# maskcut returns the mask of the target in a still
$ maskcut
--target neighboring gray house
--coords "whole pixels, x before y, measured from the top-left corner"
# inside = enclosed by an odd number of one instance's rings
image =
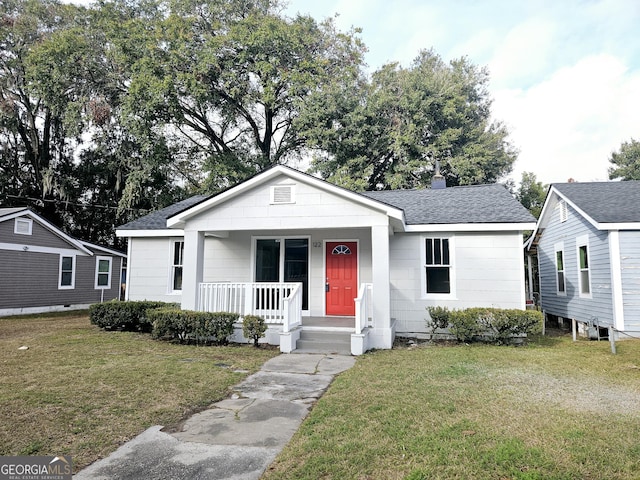
[[[610,326],[631,336],[640,336],[640,181],[615,182],[563,183],[551,185],[535,231],[527,245],[529,256],[537,255],[540,285],[541,307],[545,313],[563,319],[573,319],[580,323],[582,329],[591,328],[590,333],[594,335],[599,333],[597,327],[605,328]]]
[[[456,308],[483,306],[525,309],[524,262],[522,253],[523,231],[534,229],[535,220],[502,185],[490,185],[419,190],[354,193],[298,171],[279,165],[215,196],[194,197],[119,227],[116,235],[128,238],[127,298],[180,302],[183,308],[262,315],[270,325],[266,340],[287,353],[301,346],[307,332],[345,332],[351,353],[358,354],[373,348],[391,348],[396,334],[414,335],[426,332],[427,306],[441,305]]]
[[[2,270],[0,277],[0,316],[86,308],[93,303],[119,298],[121,287],[121,272],[125,255],[120,252],[88,243],[71,237],[27,208],[0,208],[0,263]]]

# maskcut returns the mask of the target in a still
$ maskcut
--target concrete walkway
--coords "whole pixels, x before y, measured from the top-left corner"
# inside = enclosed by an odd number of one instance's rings
[[[189,418],[176,433],[164,433],[161,426],[152,427],[119,448],[111,455],[89,466],[73,477],[77,480],[106,480],[127,479],[170,480],[258,479],[294,434],[315,401],[321,397],[335,375],[353,366],[356,358],[348,356],[313,354],[289,354],[276,357],[266,362],[260,371],[248,377],[234,388],[232,396],[215,404],[210,408]]]

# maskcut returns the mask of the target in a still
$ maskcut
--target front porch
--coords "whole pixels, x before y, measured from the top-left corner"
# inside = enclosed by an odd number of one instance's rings
[[[200,311],[225,311],[239,314],[241,318],[247,315],[256,315],[262,317],[271,332],[277,334],[281,352],[290,353],[298,349],[327,353],[343,353],[359,355],[368,350],[368,335],[373,326],[373,286],[369,283],[361,284],[355,301],[355,316],[315,316],[303,315],[302,296],[303,287],[301,283],[283,283],[261,282],[233,283],[200,283],[197,307]],[[348,345],[343,344],[347,338]]]

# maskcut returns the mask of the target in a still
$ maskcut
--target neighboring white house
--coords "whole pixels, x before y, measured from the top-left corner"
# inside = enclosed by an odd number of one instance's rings
[[[336,329],[336,319],[350,324],[352,354],[360,354],[372,348],[391,348],[396,334],[409,335],[426,332],[427,306],[525,308],[524,259],[522,254],[523,230],[533,230],[536,221],[501,184],[401,191],[352,192],[295,170],[279,165],[215,196],[196,196],[119,227],[116,235],[128,238],[127,298],[131,300],[159,300],[179,302],[185,309],[255,313],[263,316],[272,327],[266,339],[286,352],[294,350],[305,328],[303,319],[314,318],[314,329]]]
[[[540,300],[543,311],[560,319],[572,319],[589,328],[593,336],[611,326],[629,336],[640,336],[640,181],[560,183],[551,185],[534,233],[526,247],[530,257],[537,256],[540,286]]]

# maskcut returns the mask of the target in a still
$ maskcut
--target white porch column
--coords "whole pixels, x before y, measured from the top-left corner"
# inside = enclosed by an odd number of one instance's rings
[[[390,301],[389,258],[389,225],[376,225],[371,227],[372,247],[372,267],[373,301],[373,315],[374,329],[382,329],[383,341],[384,345],[378,348],[391,348],[393,340],[391,336]]]
[[[192,230],[185,230],[184,237],[183,279],[182,288],[182,309],[189,310],[196,310],[198,305],[199,284],[203,279],[204,247],[204,232]]]

